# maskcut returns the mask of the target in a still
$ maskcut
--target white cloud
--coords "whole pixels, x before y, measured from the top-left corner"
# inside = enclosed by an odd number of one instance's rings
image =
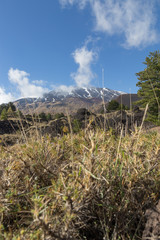
[[[124,34],[125,38],[125,43],[123,44],[126,48],[135,47],[143,47],[156,42],[158,37],[155,28],[155,18],[153,12],[153,5],[148,0],[142,1],[144,0],[128,0],[124,1],[116,0],[117,1],[109,0],[105,0],[104,4],[100,1],[97,1],[93,0],[92,3],[92,8],[96,19],[96,23],[95,30],[100,31],[107,33],[111,35],[116,34]]]
[[[125,37],[125,41],[122,45],[127,48],[136,47],[143,47],[157,42],[159,38],[159,35],[156,30],[156,23],[155,6],[156,0],[122,0],[84,0],[86,1],[80,0],[60,0],[60,1],[64,8],[68,4],[72,5],[77,4],[81,7],[79,8],[84,8],[87,2],[90,4],[95,21],[95,25],[94,27],[96,31],[100,31],[106,33],[110,35],[114,35],[116,34],[121,35]]]
[[[46,81],[40,80],[35,80],[33,81],[32,82],[32,83],[37,85],[41,85],[41,86],[46,84]]]
[[[15,100],[11,93],[6,93],[4,88],[1,88],[0,86],[0,104],[5,103],[7,103]]]
[[[29,82],[29,74],[24,71],[19,71],[21,70],[11,68],[8,73],[8,77],[10,81],[10,82],[15,84],[17,88],[20,93],[20,97],[41,97],[44,93],[48,91],[48,89],[46,88],[40,87],[42,86],[37,86]]]
[[[63,8],[64,7],[65,7],[70,4],[70,5],[77,4],[79,4],[77,5],[81,8],[79,9],[83,9],[88,1],[89,0],[59,0],[59,1]]]
[[[72,53],[72,55],[74,59],[75,63],[76,63],[79,65],[78,69],[76,73],[72,73],[71,76],[75,81],[78,87],[86,86],[90,84],[91,80],[93,79],[95,75],[93,74],[91,69],[91,65],[95,60],[97,57],[97,53],[92,50],[88,50],[86,46],[81,47],[83,48],[76,49],[74,53]]]
[[[63,94],[67,93],[66,94],[73,92],[71,91],[74,90],[75,87],[73,86],[59,85],[61,86],[52,85],[52,89],[53,87],[54,91],[59,92],[63,92]]]

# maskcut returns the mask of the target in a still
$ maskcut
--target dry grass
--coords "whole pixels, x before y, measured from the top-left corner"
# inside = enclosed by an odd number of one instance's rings
[[[160,164],[159,160],[160,152],[160,139],[156,133],[139,133],[138,129],[132,135],[115,137],[111,132],[104,132],[100,130],[92,131],[82,131],[72,136],[69,134],[58,138],[42,137],[37,140],[33,137],[27,140],[26,144],[18,144],[11,147],[1,147],[0,153],[0,239],[12,239],[16,240],[31,239],[64,239],[111,240],[141,239],[145,219],[144,218],[145,210],[153,204],[159,199],[160,179]]]

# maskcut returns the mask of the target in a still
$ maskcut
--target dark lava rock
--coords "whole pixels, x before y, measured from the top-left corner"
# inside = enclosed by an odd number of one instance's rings
[[[62,135],[69,132],[70,130],[69,124],[67,120],[65,119],[55,119],[57,120],[50,121],[50,123],[46,125],[40,127],[40,129],[38,129],[41,134],[44,135],[46,134],[52,136],[50,137],[55,137],[59,135]]]
[[[1,135],[0,138],[0,146],[11,146],[17,143],[21,143],[25,141],[24,140],[22,136],[21,135],[7,134],[9,135],[3,134],[5,135]]]
[[[142,240],[159,240],[160,238],[160,199],[156,207],[152,209],[149,209],[147,210],[145,215],[146,215],[147,220],[144,231],[143,232]]]
[[[2,120],[4,121],[0,121],[0,135],[7,134],[11,134],[15,133],[19,130],[22,131],[22,128],[25,128],[30,126],[30,124],[24,120]]]
[[[74,116],[74,118],[80,121],[82,121],[89,117],[91,114],[86,108],[80,108]]]

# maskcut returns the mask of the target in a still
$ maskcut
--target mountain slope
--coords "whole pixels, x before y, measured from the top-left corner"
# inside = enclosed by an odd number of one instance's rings
[[[92,111],[96,111],[102,103],[103,98],[105,102],[107,102],[114,98],[118,97],[120,95],[124,93],[122,92],[113,90],[106,88],[98,88],[94,87],[86,88],[82,87],[84,88],[74,88],[69,92],[60,90],[58,91],[52,91],[48,93],[45,93],[43,97],[42,98],[38,98],[30,99],[32,98],[21,99],[14,102],[17,108],[25,113],[37,112],[38,113],[43,111],[44,112],[49,112],[53,113],[62,112],[66,112],[66,110],[71,114],[76,112],[81,107],[90,109]]]
[[[130,108],[130,104],[131,105],[137,101],[141,99],[137,94],[122,94],[122,95],[117,97],[115,100],[120,104],[121,104],[121,103]]]

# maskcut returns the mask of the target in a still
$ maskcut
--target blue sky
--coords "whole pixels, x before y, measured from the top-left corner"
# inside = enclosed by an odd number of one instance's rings
[[[38,97],[42,96],[44,92],[54,89],[70,90],[76,86],[80,87],[93,86],[102,87],[102,69],[104,69],[104,86],[116,90],[135,93],[138,90],[136,86],[137,80],[135,73],[145,69],[143,62],[150,52],[160,49],[160,0],[55,0],[0,0],[0,103],[11,101],[23,97]]]

